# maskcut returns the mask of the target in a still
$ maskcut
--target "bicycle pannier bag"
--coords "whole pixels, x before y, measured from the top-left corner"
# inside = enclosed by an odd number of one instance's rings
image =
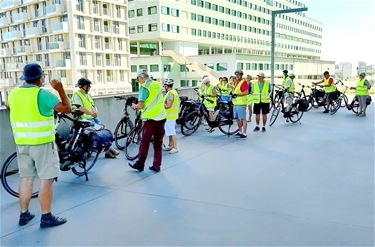
[[[95,132],[92,136],[92,148],[98,151],[102,151],[102,150],[106,151],[111,147],[113,140],[113,135],[111,131],[107,129],[103,129]]]
[[[369,95],[366,100],[366,104],[369,105],[371,104],[372,100],[371,96]]]
[[[305,112],[306,112],[309,107],[309,102],[305,99],[299,99],[297,102],[297,107],[298,111]]]

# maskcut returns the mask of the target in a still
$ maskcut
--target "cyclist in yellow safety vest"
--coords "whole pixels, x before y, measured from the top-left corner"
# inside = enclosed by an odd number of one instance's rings
[[[42,213],[41,217],[40,226],[42,228],[58,226],[67,222],[66,218],[61,218],[51,214],[53,187],[53,182],[60,174],[58,157],[55,142],[55,134],[54,111],[63,113],[67,113],[71,112],[71,106],[68,98],[64,90],[62,83],[56,80],[52,80],[50,84],[59,94],[61,101],[53,94],[48,91],[40,88],[44,85],[44,74],[39,64],[27,64],[24,68],[23,75],[20,79],[26,81],[23,85],[12,90],[9,94],[8,101],[6,107],[10,112],[10,120],[17,149],[17,155],[18,173],[20,177],[19,194],[20,215],[19,222],[19,226],[24,226],[36,216],[29,212],[29,205],[31,198],[35,177],[38,176],[40,181],[39,199]]]
[[[234,117],[237,121],[237,124],[239,128],[239,132],[235,135],[238,137],[243,138],[247,138],[247,125],[246,110],[248,102],[248,85],[246,81],[242,78],[243,74],[243,70],[236,70],[235,72],[236,80],[235,84],[232,88],[233,99],[232,99],[234,107],[233,108]]]
[[[284,99],[286,111],[284,114],[285,117],[289,116],[292,107],[294,92],[295,94],[295,86],[294,81],[295,75],[292,73],[291,72],[289,76],[288,74],[288,70],[284,70],[283,73],[284,73],[284,77],[282,83],[283,88],[285,93],[284,95]],[[288,117],[286,121],[289,122],[289,121]]]
[[[209,77],[206,75],[205,74],[202,78],[202,80],[199,86],[199,90],[198,91],[200,95],[203,95],[205,91],[205,84],[203,82],[204,79]]]
[[[79,90],[73,93],[71,101],[73,105],[73,110],[75,108],[74,104],[81,106],[77,109],[83,113],[85,113],[81,117],[82,121],[83,120],[91,121],[97,128],[103,128],[104,126],[98,116],[98,110],[96,106],[92,97],[89,92],[91,88],[91,81],[85,78],[78,79],[77,85],[79,88]],[[106,151],[105,156],[107,158],[116,158],[119,154],[119,152],[112,148],[110,148]]]
[[[359,111],[357,115],[358,116],[366,117],[367,100],[368,96],[369,98],[369,90],[371,87],[371,85],[367,79],[365,79],[366,74],[362,72],[362,73],[359,74],[359,79],[360,79],[357,83],[357,87],[351,87],[351,89],[355,89],[356,91],[356,97],[358,98],[359,104]]]
[[[228,82],[228,78],[226,77],[220,77],[219,80],[220,81],[218,85],[216,85],[216,88],[219,88],[218,93],[222,101],[227,103],[228,102],[230,101],[230,96],[229,96],[232,90]]]
[[[209,112],[209,119],[210,121],[214,121],[216,117],[215,108],[217,104],[217,98],[216,100],[217,93],[214,85],[211,85],[210,81],[211,80],[207,77],[203,79],[202,83],[204,84],[205,88],[204,92],[203,93],[204,99],[203,103],[206,107]]]
[[[177,146],[176,133],[175,127],[176,125],[176,120],[178,119],[179,107],[180,102],[179,101],[179,96],[177,92],[173,87],[174,80],[172,79],[167,79],[169,78],[163,80],[164,90],[165,88],[166,93],[164,97],[164,106],[166,110],[167,118],[165,125],[165,135],[169,138],[169,142],[168,146],[163,145],[163,150],[165,151],[169,151],[169,154],[174,154],[178,152]]]
[[[246,80],[246,81],[248,85],[249,91],[248,98],[248,102],[247,104],[248,108],[249,116],[247,121],[250,122],[251,122],[251,120],[253,109],[253,94],[251,88],[252,90],[252,82],[251,82],[253,78],[252,77],[251,75],[247,75]]]
[[[324,75],[323,81],[312,83],[316,85],[319,84],[324,83],[325,95],[325,96],[327,103],[328,106],[330,105],[332,100],[333,94],[334,93],[336,92],[336,87],[334,83],[334,80],[330,75],[328,71],[325,71],[323,75]],[[329,112],[328,107],[323,113],[327,113]]]
[[[260,130],[259,123],[260,125],[260,114],[264,115],[263,116],[263,123],[262,132],[266,132],[267,114],[269,113],[270,107],[270,100],[271,86],[269,82],[270,81],[265,81],[265,77],[264,73],[259,73],[258,76],[258,81],[254,82],[253,85],[253,94],[254,110],[254,114],[256,114],[256,127],[254,128],[254,132],[256,132]]]
[[[144,170],[145,163],[148,153],[151,140],[153,137],[154,156],[153,165],[148,168],[155,172],[159,172],[161,167],[162,159],[162,149],[163,139],[165,131],[164,126],[167,116],[164,105],[162,90],[162,86],[160,82],[151,79],[147,71],[146,70],[142,70],[137,73],[137,80],[140,86],[140,89],[138,99],[138,104],[133,104],[131,108],[141,110],[143,123],[141,143],[140,143],[138,159],[134,164],[129,163],[130,167],[141,172]]]

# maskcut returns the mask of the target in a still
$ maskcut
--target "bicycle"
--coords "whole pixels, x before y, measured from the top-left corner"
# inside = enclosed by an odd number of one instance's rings
[[[195,109],[195,105],[197,102],[197,101],[192,99],[188,99],[188,97],[184,96],[180,96],[180,109],[179,113],[178,118],[176,121],[176,124],[181,124],[181,119],[185,118],[184,117]]]
[[[115,128],[114,135],[114,139],[116,147],[120,150],[124,150],[125,148],[125,143],[127,135],[134,126],[130,118],[130,115],[128,111],[128,107],[130,107],[134,103],[136,104],[138,101],[138,99],[134,97],[117,96],[113,97],[119,100],[125,100],[124,112],[124,116],[123,117],[118,123]]]
[[[274,94],[271,94],[270,97],[271,100],[270,105],[270,111],[274,108],[277,102],[279,102],[279,101],[282,97],[283,90],[284,90],[282,86],[275,84],[273,85],[275,89],[274,90]]]
[[[345,87],[345,88],[344,92],[341,92],[339,97],[340,103],[341,108],[342,106],[342,105],[348,109],[350,112],[350,110],[357,114],[359,113],[359,102],[357,96],[355,96],[351,102],[350,104],[348,98],[345,93],[348,89],[352,89],[352,88],[345,85],[340,80],[339,82],[340,84]]]
[[[128,160],[134,160],[139,157],[138,156],[139,152],[139,148],[141,141],[142,131],[143,127],[143,123],[141,117],[141,111],[137,110],[136,113],[135,123],[133,128],[131,129],[126,138],[125,147],[125,155]]]
[[[310,95],[312,94],[306,94],[305,89],[305,87],[311,89],[313,88],[311,87],[300,83],[296,83],[301,86],[301,91],[296,94],[301,98],[299,99],[303,99],[306,100],[309,104],[308,108],[305,110],[307,111],[311,110],[313,106],[313,102],[314,100],[312,96]]]
[[[181,133],[185,136],[189,136],[196,132],[202,122],[203,117],[206,120],[210,129],[208,130],[210,133],[214,131],[214,128],[218,127],[221,132],[229,136],[237,133],[240,130],[237,128],[232,131],[231,130],[233,123],[233,104],[230,102],[223,102],[219,99],[216,110],[217,114],[215,120],[211,121],[209,117],[209,112],[203,103],[204,99],[213,104],[213,101],[204,97],[204,96],[199,94],[198,90],[194,89],[197,93],[199,97],[199,101],[194,104],[194,110],[185,116],[181,121]]]
[[[87,129],[92,126],[91,122],[78,119],[84,114],[79,111],[72,112],[73,118],[72,118],[65,114],[61,113],[56,113],[57,121],[56,130],[62,122],[68,120],[72,122],[71,132],[67,138],[64,138],[63,133],[56,132],[55,137],[55,141],[57,148],[60,164],[64,164],[59,169],[63,171],[67,171],[71,169],[74,174],[78,176],[83,176],[84,174],[87,182],[88,180],[88,172],[92,169],[96,162],[98,157],[102,150],[92,143],[92,131]],[[19,179],[17,157],[17,151],[8,157],[4,163],[1,170],[1,182],[6,191],[14,197],[19,197],[18,189]],[[38,197],[38,189],[35,185],[32,194],[32,198]]]
[[[299,122],[303,115],[303,111],[299,111],[298,108],[298,98],[294,98],[291,107],[289,111],[287,111],[285,106],[284,103],[285,91],[282,91],[281,96],[276,103],[271,115],[269,126],[272,126],[275,122],[280,112],[280,111],[284,114],[284,118],[285,118],[293,123],[295,123]]]

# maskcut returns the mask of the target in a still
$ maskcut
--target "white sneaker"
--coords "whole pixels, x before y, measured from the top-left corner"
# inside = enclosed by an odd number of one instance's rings
[[[172,148],[169,152],[169,154],[174,154],[179,152],[178,149],[174,148]]]
[[[168,146],[167,147],[164,143],[162,148],[164,152],[165,151],[171,151],[172,149],[172,147]]]

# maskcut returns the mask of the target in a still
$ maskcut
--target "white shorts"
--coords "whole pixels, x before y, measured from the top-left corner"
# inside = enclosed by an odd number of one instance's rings
[[[164,126],[165,130],[165,135],[169,137],[169,136],[173,136],[176,135],[176,130],[175,128],[176,124],[176,120],[167,120]]]

